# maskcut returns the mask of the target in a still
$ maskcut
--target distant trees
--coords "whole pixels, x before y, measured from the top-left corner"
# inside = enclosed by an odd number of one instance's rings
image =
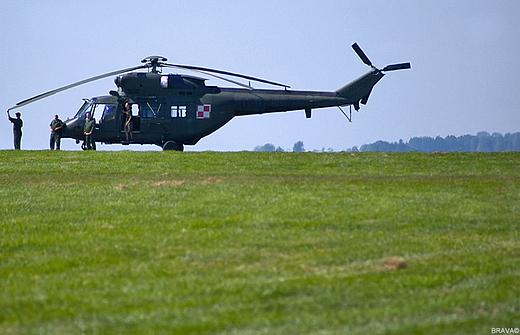
[[[389,143],[381,140],[371,144],[365,144],[361,146],[359,150],[363,152],[373,151],[388,152],[404,152],[415,151],[401,140],[399,142]]]
[[[362,145],[359,150],[367,152],[370,151],[396,152],[415,151],[429,152],[440,151],[452,152],[457,151],[469,152],[476,151],[485,152],[508,151],[520,151],[520,133],[507,134],[503,135],[499,133],[494,133],[491,135],[487,132],[480,132],[475,135],[465,135],[458,137],[451,135],[444,138],[438,136],[434,138],[430,137],[413,137],[406,144],[402,141],[391,143],[382,141],[378,141],[374,143]]]
[[[504,135],[496,132],[492,134],[483,131],[473,135],[465,135],[457,137],[452,135],[443,138],[439,136],[435,137],[413,137],[406,143],[402,139],[397,142],[388,142],[380,140],[374,143],[369,144],[365,144],[360,147],[355,146],[346,150],[350,152],[371,152],[375,151],[384,152],[404,152],[415,151],[428,152],[441,151],[452,152],[456,151],[465,152],[479,151],[484,152],[511,151],[520,151],[520,132],[514,133],[508,133]],[[292,151],[289,149],[285,150],[270,143],[255,147],[254,151],[274,152],[275,151]],[[305,152],[304,144],[302,141],[298,141],[293,145],[292,152]],[[327,149],[323,148],[322,150],[314,150],[314,152],[334,152],[332,148]]]
[[[294,144],[293,149],[292,151],[295,152],[305,152],[304,145],[302,141],[299,141]]]
[[[281,152],[285,152],[285,150],[278,146],[278,147],[271,143],[267,143],[265,144],[260,146],[256,146],[253,151],[264,152],[272,152],[276,151]],[[303,141],[299,141],[294,144],[292,151],[295,152],[305,152],[304,145]]]
[[[265,152],[270,152],[279,151],[284,152],[284,150],[280,147],[275,147],[274,144],[270,143],[268,143],[261,146],[256,146],[254,149],[254,151]]]

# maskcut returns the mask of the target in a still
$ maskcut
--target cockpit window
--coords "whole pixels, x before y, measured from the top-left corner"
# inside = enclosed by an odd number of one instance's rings
[[[98,123],[102,122],[105,120],[114,119],[115,117],[116,106],[104,104],[95,104],[92,112],[93,116],[94,117],[95,117]]]
[[[87,101],[85,101],[85,102],[82,106],[78,111],[74,117],[75,118],[85,119],[86,117],[86,113],[88,112],[92,112],[92,108],[93,104],[91,102]]]
[[[98,123],[106,119],[115,118],[116,105],[99,104],[95,104],[91,102],[86,101],[77,113],[76,112],[75,118],[86,119],[86,113],[90,112],[93,117],[96,118]]]

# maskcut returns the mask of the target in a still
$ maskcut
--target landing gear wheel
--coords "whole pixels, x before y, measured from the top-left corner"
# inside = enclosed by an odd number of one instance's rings
[[[182,143],[178,143],[174,141],[168,141],[164,143],[163,147],[163,151],[181,151],[181,153],[184,149],[184,147]]]
[[[81,149],[85,151],[90,149],[87,148],[86,142],[84,140],[81,145]],[[89,150],[94,150],[95,152],[96,148],[95,141],[92,145],[92,148]]]

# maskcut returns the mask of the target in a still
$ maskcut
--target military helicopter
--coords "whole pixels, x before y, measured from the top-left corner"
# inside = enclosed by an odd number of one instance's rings
[[[118,90],[110,91],[108,96],[96,97],[86,100],[73,117],[65,121],[62,137],[75,139],[78,144],[84,140],[83,129],[87,112],[96,118],[95,141],[110,144],[152,144],[160,146],[165,150],[183,151],[185,145],[195,145],[199,140],[220,128],[236,116],[300,110],[304,110],[306,117],[310,119],[312,109],[338,106],[350,121],[352,105],[356,111],[360,109],[360,104],[366,104],[374,86],[384,76],[384,72],[411,68],[410,63],[391,64],[381,69],[376,68],[358,45],[354,43],[352,47],[362,61],[371,68],[368,72],[344,86],[333,92],[309,91],[294,91],[287,85],[263,79],[231,72],[202,67],[166,63],[167,59],[160,56],[151,56],[143,59],[141,65],[100,75],[49,91],[19,102],[8,110],[18,108],[74,87],[111,76],[116,76],[115,81]],[[189,75],[177,74],[162,74],[162,68],[171,68],[192,71],[227,81],[240,86],[240,88],[222,88],[214,86],[206,86],[205,79]],[[123,107],[127,102],[132,105],[131,139],[127,141],[125,137]],[[229,76],[282,87],[284,89],[255,89],[250,86],[221,76]],[[340,107],[350,106],[350,118]],[[146,68],[148,72],[133,72]],[[85,149],[84,141],[81,148]]]

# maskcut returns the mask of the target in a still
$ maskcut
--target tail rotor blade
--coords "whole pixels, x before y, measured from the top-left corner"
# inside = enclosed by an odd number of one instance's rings
[[[363,62],[364,63],[369,66],[372,67],[374,67],[373,66],[371,62],[364,52],[362,50],[357,43],[355,43],[351,46]]]
[[[383,67],[382,71],[392,71],[396,70],[409,69],[411,68],[411,64],[409,63],[401,63],[397,64],[395,64],[387,65],[384,69]]]

